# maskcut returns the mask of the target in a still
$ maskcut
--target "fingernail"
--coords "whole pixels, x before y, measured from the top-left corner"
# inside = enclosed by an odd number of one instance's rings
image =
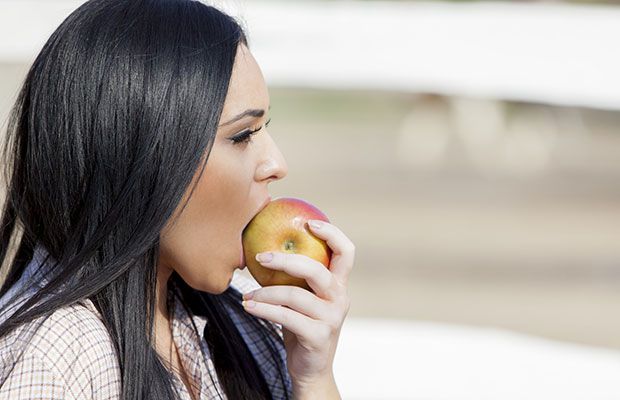
[[[309,223],[312,227],[316,229],[320,229],[323,225],[323,222],[318,220],[310,220]]]
[[[256,256],[256,260],[260,262],[270,262],[273,258],[273,254],[270,252],[266,252],[268,253],[258,253]]]
[[[254,295],[254,291],[250,291],[252,292],[248,292],[243,295],[243,299],[246,300],[252,299]]]
[[[244,308],[253,308],[256,304],[256,302],[252,300],[246,300],[248,301],[243,301],[242,304]]]

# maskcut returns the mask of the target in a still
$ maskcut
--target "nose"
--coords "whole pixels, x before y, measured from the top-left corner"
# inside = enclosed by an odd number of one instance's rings
[[[267,137],[264,155],[259,164],[259,166],[256,171],[256,181],[262,181],[266,180],[269,182],[279,180],[285,177],[288,172],[288,166],[283,155],[276,144],[269,135],[264,135]]]

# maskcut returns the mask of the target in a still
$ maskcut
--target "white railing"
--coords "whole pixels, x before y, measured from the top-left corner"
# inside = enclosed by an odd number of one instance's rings
[[[525,3],[477,2],[469,3],[411,2],[318,2],[238,0],[226,1],[218,0],[222,7],[246,21],[254,53],[262,66],[269,84],[283,86],[306,86],[326,88],[368,88],[529,101],[620,110],[620,53],[616,47],[620,34],[620,8],[609,6]],[[83,1],[23,0],[1,0],[0,5],[0,60],[29,60],[40,48],[44,41],[65,16]]]

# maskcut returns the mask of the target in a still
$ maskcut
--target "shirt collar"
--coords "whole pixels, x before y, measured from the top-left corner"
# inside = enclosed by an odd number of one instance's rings
[[[0,322],[10,317],[17,309],[22,304],[37,291],[46,285],[49,281],[49,277],[51,266],[55,264],[55,260],[51,257],[43,245],[37,243],[34,250],[32,258],[26,266],[20,277],[0,299],[0,309],[2,309],[2,316],[0,316]],[[12,302],[8,308],[3,309],[10,302]]]

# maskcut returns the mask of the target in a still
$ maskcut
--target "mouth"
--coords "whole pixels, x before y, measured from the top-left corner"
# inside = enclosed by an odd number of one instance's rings
[[[271,196],[267,196],[267,197],[259,207],[254,213],[250,219],[246,224],[244,227],[244,230],[254,218],[257,214],[261,212],[271,201]]]
[[[240,246],[240,250],[241,248],[240,255],[239,264],[238,269],[241,269],[242,270],[246,268],[246,263],[243,246],[241,244]]]
[[[243,246],[242,241],[243,231],[244,233],[245,229],[258,213],[259,213],[270,203],[272,199],[271,196],[267,196],[267,197],[259,207],[254,213],[250,219],[246,224],[244,227],[240,236],[240,252],[239,267],[240,269],[244,269],[246,267],[246,263]]]

